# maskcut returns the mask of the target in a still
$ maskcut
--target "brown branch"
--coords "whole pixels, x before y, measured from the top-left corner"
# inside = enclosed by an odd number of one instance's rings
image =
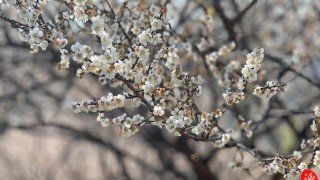
[[[239,23],[243,18],[248,11],[250,9],[256,4],[258,0],[253,0],[246,8],[239,13],[236,17],[231,20],[232,23],[235,24]]]
[[[144,97],[130,82],[121,76],[121,75],[118,74],[114,77],[117,79],[121,81],[125,84],[126,84],[126,85],[137,97],[141,99],[141,101],[150,109],[148,110],[152,112],[153,111],[153,107]]]

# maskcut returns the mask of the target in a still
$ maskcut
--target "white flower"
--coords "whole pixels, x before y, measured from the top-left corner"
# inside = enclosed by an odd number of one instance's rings
[[[123,70],[124,66],[124,63],[121,61],[117,61],[119,62],[114,63],[114,69],[116,73],[121,73],[119,74],[123,73],[124,69]]]
[[[105,127],[111,124],[111,123],[110,119],[106,118],[105,118],[101,119],[100,123],[101,121],[101,126]]]
[[[161,106],[157,105],[158,106],[155,106],[153,111],[153,115],[158,116],[162,116],[166,113],[165,112]]]
[[[150,44],[152,40],[152,37],[150,27],[149,29],[142,31],[141,34],[138,35],[139,42],[144,46],[147,46],[148,41]]]
[[[245,80],[246,80],[249,82],[253,82],[257,80],[257,71],[260,69],[262,60],[263,60],[264,55],[263,52],[264,52],[263,48],[255,48],[251,53],[247,55],[247,59],[246,64],[242,69],[241,72]]]
[[[154,31],[161,29],[162,29],[163,25],[163,24],[162,20],[161,20],[154,18],[151,23],[151,30]]]
[[[263,93],[261,89],[262,89],[260,86],[256,85],[253,91],[253,94],[257,96],[262,96]]]
[[[73,60],[80,63],[81,61],[82,63],[85,57],[86,57],[83,51],[78,50],[78,51],[75,52],[73,56]]]
[[[80,6],[75,6],[74,8],[74,12],[75,18],[79,20],[80,21],[84,22],[88,21],[88,16],[85,12],[85,11],[84,7]]]
[[[121,94],[120,94],[114,97],[114,106],[117,107],[124,107],[125,100],[125,96]]]
[[[142,84],[142,89],[143,89],[145,93],[151,93],[154,89],[154,85],[148,81],[147,80],[143,86]]]
[[[158,33],[157,34],[153,36],[152,42],[155,44],[160,44],[162,41],[161,35],[162,34]]]
[[[218,54],[220,56],[224,56],[231,52],[235,47],[236,46],[235,42],[232,41],[232,42],[228,44],[223,46],[219,49]]]
[[[82,45],[78,42],[75,43],[77,44],[72,45],[71,48],[72,51],[75,52],[81,49],[82,47]]]
[[[223,144],[224,144],[228,143],[231,137],[230,134],[226,133],[224,134],[222,134],[222,139],[221,139]]]
[[[104,23],[103,19],[99,16],[96,16],[91,18],[92,23],[91,28],[92,34],[94,34],[100,36],[103,34],[104,30]]]
[[[196,134],[199,135],[204,132],[205,132],[205,131],[204,127],[202,123],[201,123],[197,124],[197,125],[193,127],[191,131]]]
[[[298,169],[303,170],[303,169],[307,169],[308,167],[306,162],[301,162],[298,167]]]
[[[58,69],[62,69],[69,68],[69,60],[68,51],[65,49],[60,49],[61,57],[61,59],[57,66]]]
[[[257,58],[256,57],[252,57],[250,58],[246,61],[246,65],[250,68],[255,68],[260,69],[261,65],[257,60]]]
[[[175,53],[169,53],[168,56],[167,60],[165,64],[166,67],[171,70],[175,70],[179,60],[179,56],[174,52]]]
[[[313,163],[314,165],[320,167],[320,151],[318,151],[320,150],[316,151],[314,156]]]
[[[41,39],[40,41],[41,36],[42,38],[44,34],[43,31],[40,30],[39,27],[36,27],[29,32],[30,40],[34,42],[40,43]]]
[[[245,99],[245,94],[242,92],[225,92],[227,93],[223,93],[223,96],[227,104],[230,106],[234,104],[236,104]]]
[[[94,53],[91,47],[84,45],[83,44],[82,49],[85,55],[85,57],[91,58],[91,55],[92,57]]]
[[[96,67],[101,67],[103,63],[101,60],[101,57],[97,55],[93,55],[95,56],[92,56],[90,60],[91,60],[93,65]]]
[[[271,81],[267,81],[265,86],[263,87],[259,87],[261,86],[256,85],[253,91],[253,94],[259,97],[264,98],[270,98],[278,93],[278,92],[283,91],[284,91],[286,84],[281,82],[282,83],[275,84],[275,83]]]
[[[68,40],[66,39],[57,38],[56,41],[56,45],[60,48],[64,48],[66,44],[67,45],[68,44]]]
[[[113,40],[110,36],[109,34],[104,31],[103,31],[101,35],[101,41],[102,49],[105,50],[111,47],[112,45]]]
[[[297,158],[298,159],[299,159],[303,156],[302,155],[301,151],[294,151],[293,154],[293,156]]]
[[[256,69],[253,69],[249,67],[246,65],[245,65],[243,69],[241,70],[241,74],[242,73],[244,78],[249,82],[253,82],[257,80],[257,73]]]
[[[149,54],[149,49],[147,48],[142,47],[144,46],[139,46],[137,54],[140,60],[142,60],[142,64],[143,62],[144,64],[148,61],[150,53]]]

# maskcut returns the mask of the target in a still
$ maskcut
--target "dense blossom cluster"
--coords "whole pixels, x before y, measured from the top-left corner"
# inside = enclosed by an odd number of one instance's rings
[[[127,1],[120,6],[118,11],[114,11],[108,2],[109,9],[86,0],[63,0],[66,10],[55,17],[54,23],[47,23],[42,16],[40,5],[45,4],[46,0],[27,0],[23,1],[11,0],[4,0],[5,4],[16,9],[25,24],[10,20],[11,25],[19,30],[22,39],[30,44],[32,52],[37,52],[40,47],[43,51],[52,43],[60,52],[60,61],[57,65],[58,69],[65,69],[70,67],[72,63],[78,64],[77,77],[81,78],[87,74],[94,74],[101,85],[109,85],[113,87],[119,87],[123,92],[116,94],[109,93],[104,97],[72,103],[73,112],[98,113],[97,119],[103,127],[111,125],[120,127],[120,136],[128,137],[138,132],[145,125],[155,125],[161,128],[166,127],[168,131],[177,136],[183,136],[203,141],[211,141],[215,147],[222,148],[235,142],[231,134],[239,130],[245,133],[244,138],[250,138],[253,134],[253,120],[246,121],[240,116],[236,117],[239,121],[239,129],[225,130],[219,126],[219,120],[225,111],[224,106],[231,108],[242,101],[251,94],[246,91],[247,84],[257,81],[264,56],[264,48],[256,48],[247,55],[246,62],[242,69],[240,61],[220,62],[219,60],[231,53],[236,47],[235,42],[231,42],[213,51],[206,53],[213,42],[202,38],[199,44],[189,42],[172,31],[167,14],[166,6],[160,7],[153,5],[149,7],[136,4],[129,8]],[[213,74],[225,92],[219,98],[225,101],[221,107],[210,113],[199,110],[194,98],[201,95],[203,90],[204,79],[196,73],[186,71],[181,61],[182,57],[188,57],[198,63],[199,58],[194,51],[201,55],[208,72]],[[266,173],[271,174],[278,173],[283,174],[285,178],[291,179],[310,165],[305,162],[300,162],[302,151],[295,151],[292,156],[285,157],[278,155],[271,159],[265,160],[255,157],[263,166]],[[320,167],[320,151],[313,150],[320,147],[318,129],[320,118],[320,107],[316,106],[314,110],[315,118],[311,127],[313,137],[301,143],[301,150],[307,151],[314,151],[313,164]],[[256,85],[253,91],[254,95],[267,99],[284,90],[286,84],[281,82],[277,84],[268,80],[263,87]],[[66,30],[71,29],[71,23],[79,25],[80,31],[89,32],[94,41],[95,45],[87,44],[68,37]],[[129,115],[125,113],[114,118],[114,109],[123,109],[129,107],[144,108],[148,113]],[[205,31],[210,33],[213,29],[213,18],[208,15],[202,16],[202,21],[206,22]]]
[[[304,167],[303,164],[299,164],[301,165],[299,170],[296,166],[297,161],[301,158],[301,153],[299,152],[294,152],[296,153],[292,156],[288,158],[283,157],[279,155],[275,157],[271,163],[270,164],[266,164],[263,166],[264,170],[266,173],[271,175],[272,174],[279,173],[284,175],[284,178],[288,179],[292,179],[297,176],[300,172],[300,170],[305,168]]]
[[[255,48],[252,52],[247,55],[247,59],[245,64],[241,71],[242,75],[239,79],[237,85],[238,92],[234,92],[230,90],[231,82],[231,80],[229,84],[229,88],[226,93],[222,94],[227,104],[230,106],[238,103],[245,99],[245,93],[243,92],[248,82],[253,82],[257,80],[258,72],[258,71],[261,67],[261,64],[264,57],[264,49],[262,48]],[[270,81],[268,81],[266,86],[264,87],[257,86],[254,90],[253,94],[262,97],[269,98],[276,94],[277,92],[282,91],[283,91],[284,83],[277,85]],[[217,56],[213,55],[210,55],[209,59],[216,59]],[[229,66],[230,71],[232,71],[237,68],[230,68]],[[237,67],[239,66],[233,64],[229,64]],[[222,51],[227,51],[225,50],[219,50]]]
[[[26,22],[26,24],[19,23],[15,21],[10,21],[12,27],[18,28],[22,40],[30,44],[31,49],[33,53],[38,52],[38,49],[46,50],[49,44],[54,41],[56,42],[59,41],[60,46],[64,46],[67,44],[67,40],[63,36],[63,34],[56,29],[50,24],[45,22],[41,13],[41,9],[40,4],[47,2],[44,0],[29,0],[25,1],[9,0],[4,0],[4,3],[15,9],[18,14],[20,18]]]
[[[258,72],[258,71],[261,67],[261,64],[264,57],[264,49],[262,48],[255,48],[252,52],[247,55],[246,65],[242,68],[241,72],[242,74],[242,79],[241,77],[238,83],[238,87],[241,91],[242,90],[244,89],[247,82],[253,82],[257,80]]]
[[[320,167],[320,151],[318,150],[319,151],[315,151],[315,154],[313,159],[313,163],[315,166]]]

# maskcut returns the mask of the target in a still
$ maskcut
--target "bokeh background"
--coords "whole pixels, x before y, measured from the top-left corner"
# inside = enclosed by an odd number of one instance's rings
[[[72,64],[70,69],[58,71],[55,67],[60,58],[60,52],[51,45],[47,51],[30,54],[30,46],[20,40],[16,30],[11,27],[9,23],[0,20],[0,179],[6,180],[65,179],[173,179],[281,179],[280,175],[268,176],[262,172],[258,163],[248,154],[234,147],[218,149],[208,142],[198,142],[182,137],[175,137],[166,130],[150,126],[146,126],[137,134],[129,138],[120,138],[118,127],[102,127],[95,119],[98,114],[74,114],[71,109],[71,102],[104,96],[109,92],[117,93],[122,90],[100,85],[95,76],[87,75],[82,79],[76,78],[76,64]],[[236,51],[218,60],[222,62],[237,61],[245,64],[245,55],[255,47],[263,47],[267,55],[263,64],[261,82],[268,80],[282,81],[287,83],[286,91],[269,100],[262,100],[252,96],[246,102],[228,110],[220,120],[225,128],[232,128],[235,124],[237,116],[235,112],[240,112],[244,118],[263,122],[255,132],[254,136],[245,142],[249,147],[255,147],[271,157],[276,153],[289,154],[300,145],[301,141],[311,136],[309,126],[312,119],[314,106],[320,102],[320,2],[315,0],[270,0],[266,1],[232,0],[215,1],[199,0],[173,0],[168,5],[168,16],[174,30],[195,44],[208,43],[213,50],[233,40],[238,44]],[[203,73],[205,81],[204,94],[196,101],[201,110],[211,112],[221,104],[224,90],[215,79]],[[66,8],[57,1],[49,1],[46,7],[46,19],[53,20],[55,14]],[[199,20],[206,13],[214,17],[214,30],[209,34],[201,30],[203,22]],[[0,12],[18,21],[13,10],[1,3]],[[76,42],[78,38],[90,41],[84,33],[80,33],[68,42]],[[113,113],[139,111],[131,108],[124,108]],[[120,1],[110,1],[116,10]],[[197,60],[186,60],[187,65],[194,64]],[[225,24],[225,18],[232,20],[232,25]],[[165,3],[165,1],[148,1],[148,3]],[[315,168],[316,173],[320,174],[320,168]],[[232,28],[235,34],[227,32]],[[237,167],[241,163],[242,167]]]

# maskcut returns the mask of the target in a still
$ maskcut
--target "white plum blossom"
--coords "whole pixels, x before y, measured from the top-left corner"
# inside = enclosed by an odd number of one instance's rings
[[[104,30],[104,20],[99,16],[95,16],[91,18],[92,24],[91,26],[92,34],[96,35],[101,36],[103,35],[105,31]]]
[[[75,44],[71,46],[71,50],[74,52],[75,52],[81,49],[82,47],[82,45],[78,42],[75,43]]]
[[[143,88],[144,92],[151,93],[154,89],[154,85],[148,81],[147,80],[143,86],[142,84],[142,90]]]
[[[230,138],[230,134],[226,133],[224,135],[223,133],[221,139],[214,142],[213,145],[216,147],[221,148],[225,146],[230,140],[231,136]]]
[[[249,82],[253,82],[257,80],[257,73],[261,66],[262,61],[264,57],[264,49],[262,48],[255,48],[251,53],[247,55],[247,59],[246,64],[242,70],[241,71],[242,74],[245,80],[246,80]]]
[[[141,34],[138,35],[139,42],[144,46],[147,46],[147,43],[151,43],[152,42],[152,38],[151,29],[148,29],[143,31],[142,30]]]
[[[257,80],[257,69],[253,68],[251,68],[247,65],[245,65],[243,69],[241,71],[242,74],[245,79],[249,82],[253,82]]]
[[[107,32],[103,31],[101,34],[101,42],[102,48],[103,50],[107,50],[107,49],[112,47],[112,44],[113,40]]]
[[[161,106],[157,105],[158,106],[155,106],[153,111],[153,115],[158,116],[162,116],[166,113],[165,112]]]
[[[56,44],[59,48],[63,48],[68,44],[68,40],[63,38],[56,38],[55,41],[56,39]]]
[[[298,167],[298,169],[303,170],[308,168],[308,167],[307,163],[303,161],[303,162],[300,163]]]
[[[163,24],[162,20],[160,20],[156,18],[154,18],[151,22],[151,30],[154,31],[162,29],[163,25]]]
[[[40,43],[41,39],[44,35],[43,31],[38,27],[33,28],[29,33],[30,39],[30,40],[34,42]]]
[[[88,16],[85,11],[85,7],[81,6],[74,6],[74,14],[76,19],[80,21],[84,22],[88,21]]]
[[[138,56],[141,61],[142,59],[142,63],[146,63],[146,61],[148,61],[150,53],[149,54],[149,49],[142,47],[144,46],[139,46],[137,49],[137,56]]]
[[[65,49],[60,49],[61,56],[60,57],[61,59],[57,66],[58,69],[64,69],[69,68],[70,61],[69,60],[69,52]]]

